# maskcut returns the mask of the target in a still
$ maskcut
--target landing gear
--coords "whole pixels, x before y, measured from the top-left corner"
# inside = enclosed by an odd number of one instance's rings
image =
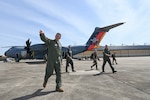
[[[47,55],[46,53],[43,57],[44,61],[47,62]]]
[[[19,56],[19,55],[20,54],[16,53],[15,61],[18,62],[20,61]]]

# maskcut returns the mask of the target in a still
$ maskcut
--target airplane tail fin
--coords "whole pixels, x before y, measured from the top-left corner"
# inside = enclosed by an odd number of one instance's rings
[[[99,28],[100,27],[96,27],[93,33],[89,39],[86,44],[88,47],[87,51],[88,50],[91,50],[98,47],[99,45],[99,44],[103,38],[106,33],[107,32],[111,29],[113,28],[121,25],[125,23],[118,23],[116,24],[110,25],[105,27]]]

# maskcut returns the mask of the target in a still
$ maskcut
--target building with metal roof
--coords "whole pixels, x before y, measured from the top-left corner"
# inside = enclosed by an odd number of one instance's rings
[[[108,46],[108,47],[112,54],[113,53],[115,52],[116,53],[116,57],[127,57],[142,56],[150,56],[150,45],[131,45],[133,46],[129,45],[131,46]],[[90,55],[93,51],[88,51],[81,53],[77,55],[74,56],[76,57],[89,57]],[[101,57],[104,55],[102,53],[104,48],[106,47],[104,46],[99,46],[101,47],[97,48],[97,53],[99,57]]]

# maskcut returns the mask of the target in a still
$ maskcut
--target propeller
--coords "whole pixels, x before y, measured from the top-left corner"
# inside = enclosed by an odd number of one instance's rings
[[[29,38],[26,42],[26,47],[23,49],[26,49],[28,54],[30,54],[31,56],[32,53],[30,48],[31,42]]]

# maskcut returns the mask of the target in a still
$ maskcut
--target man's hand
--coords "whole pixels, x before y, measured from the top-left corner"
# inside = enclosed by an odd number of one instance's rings
[[[44,33],[41,29],[39,32],[40,34],[44,34]]]
[[[105,54],[106,56],[111,57],[111,55],[106,53]]]

